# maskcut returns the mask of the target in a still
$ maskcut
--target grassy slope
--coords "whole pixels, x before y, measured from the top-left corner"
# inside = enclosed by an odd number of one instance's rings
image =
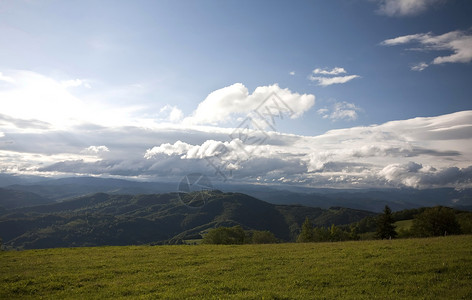
[[[413,224],[413,220],[411,219],[409,220],[404,220],[395,222],[395,224],[397,232],[402,229],[405,230],[409,230]]]
[[[430,298],[472,299],[472,236],[451,236],[439,238],[329,243],[222,246],[211,245],[191,246],[139,246],[78,248],[0,252],[0,298],[38,298],[42,296],[49,298],[111,298],[127,296],[134,298],[265,298],[298,298],[302,299],[313,298],[363,298],[367,299]]]

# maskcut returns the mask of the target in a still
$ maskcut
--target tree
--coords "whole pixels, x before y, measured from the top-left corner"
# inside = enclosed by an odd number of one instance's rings
[[[303,224],[302,225],[302,229],[300,234],[298,237],[297,242],[313,242],[314,240],[314,233],[313,226],[311,222],[307,216]]]
[[[435,207],[426,209],[422,214],[417,215],[413,221],[412,229],[413,233],[417,236],[425,237],[434,236],[438,236],[450,234],[460,234],[461,230],[460,226],[457,220],[453,209],[446,207],[439,206]]]
[[[377,226],[376,237],[380,239],[387,239],[394,238],[397,236],[397,232],[395,230],[396,226],[394,225],[394,221],[391,210],[387,204],[384,209],[383,214],[378,217],[377,222]]]

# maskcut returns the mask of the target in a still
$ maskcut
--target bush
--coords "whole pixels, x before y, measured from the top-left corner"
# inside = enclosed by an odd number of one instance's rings
[[[203,239],[203,243],[208,244],[222,244],[226,245],[235,244],[243,244],[245,241],[245,233],[242,227],[238,225],[233,227],[221,227],[212,229],[205,235]]]

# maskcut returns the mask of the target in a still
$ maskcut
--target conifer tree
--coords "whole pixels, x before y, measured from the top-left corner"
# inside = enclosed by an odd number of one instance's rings
[[[397,231],[396,233],[395,228],[396,227],[394,224],[395,222],[392,215],[391,209],[390,209],[387,204],[384,209],[383,214],[378,217],[377,224],[377,230],[376,234],[377,238],[382,239],[386,239],[395,238],[397,235]]]

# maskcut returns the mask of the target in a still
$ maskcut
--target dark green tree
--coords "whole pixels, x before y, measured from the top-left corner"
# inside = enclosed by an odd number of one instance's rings
[[[313,242],[314,240],[314,234],[313,225],[311,221],[310,221],[308,217],[307,216],[303,224],[302,225],[302,229],[300,234],[298,237],[297,242],[303,242],[301,243],[308,242]]]
[[[421,237],[438,236],[450,234],[460,234],[461,230],[460,226],[457,220],[453,209],[447,207],[437,206],[438,207],[429,208],[420,214],[416,216],[413,221],[412,230],[413,234]]]
[[[389,208],[387,204],[384,209],[383,214],[380,215],[377,220],[377,226],[376,237],[380,239],[387,239],[394,238],[397,236],[397,232],[395,230],[396,226],[394,225],[395,221],[393,218],[392,213],[390,208]]]
[[[331,234],[330,229],[323,227],[315,227],[313,233],[314,231],[314,241],[317,242],[323,242],[330,241],[331,237]]]

